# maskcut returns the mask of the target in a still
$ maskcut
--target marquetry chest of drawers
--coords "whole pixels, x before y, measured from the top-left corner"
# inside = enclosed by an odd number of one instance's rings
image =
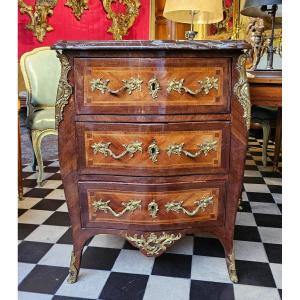
[[[236,213],[241,191],[250,115],[249,90],[244,66],[246,58],[242,51],[249,45],[241,41],[114,41],[60,41],[54,45],[62,65],[56,105],[56,122],[59,132],[59,155],[62,177],[72,226],[73,244],[69,282],[76,282],[79,270],[82,250],[87,240],[93,236],[101,233],[121,235],[147,256],[157,256],[186,234],[205,232],[215,235],[223,245],[231,281],[237,282],[233,248],[233,236]]]

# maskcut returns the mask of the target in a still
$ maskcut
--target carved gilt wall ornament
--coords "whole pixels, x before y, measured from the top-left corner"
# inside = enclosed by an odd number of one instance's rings
[[[57,56],[60,60],[61,64],[61,76],[59,82],[56,101],[55,110],[55,123],[56,129],[58,128],[59,124],[63,119],[63,112],[64,108],[68,103],[70,97],[72,93],[72,87],[68,82],[68,74],[71,69],[68,59],[66,56],[57,51]]]
[[[71,255],[71,259],[69,271],[69,276],[67,280],[68,283],[72,284],[76,282],[78,277],[78,271],[76,267],[75,268],[76,257],[74,251],[72,251]]]
[[[248,131],[250,127],[251,115],[251,106],[249,90],[249,86],[247,78],[245,66],[247,58],[247,54],[241,54],[238,60],[237,66],[236,66],[240,76],[238,81],[235,85],[234,87],[234,91],[238,99],[238,100],[242,107],[244,112],[243,117],[245,121],[247,129]]]
[[[200,85],[200,89],[194,91],[189,88],[184,86],[184,83],[185,79],[177,80],[175,79],[168,82],[168,84],[167,91],[169,95],[172,91],[175,91],[181,94],[184,92],[189,94],[192,95],[196,95],[200,93],[205,93],[203,94],[208,95],[211,89],[212,90],[213,89],[218,90],[219,86],[218,78],[212,77],[206,77],[206,79],[198,81],[199,85]]]
[[[208,196],[194,202],[196,206],[196,207],[193,211],[189,211],[185,208],[183,206],[183,201],[176,202],[174,201],[167,203],[165,206],[167,212],[174,211],[172,212],[180,213],[180,212],[189,216],[195,216],[200,210],[202,211],[206,210],[205,209],[208,205],[213,203],[213,196]]]
[[[166,251],[167,247],[171,246],[175,241],[180,239],[182,237],[181,233],[176,235],[163,232],[164,233],[156,235],[155,233],[151,233],[151,234],[147,236],[135,234],[134,236],[131,236],[127,234],[125,235],[126,239],[134,244],[134,246],[145,252],[146,256],[156,256],[160,254],[165,251]]]
[[[84,10],[88,10],[89,9],[88,2],[90,0],[67,0],[65,4],[65,6],[66,6],[72,9],[72,11],[75,16],[77,20],[80,20],[82,15],[84,12]]]
[[[130,200],[127,202],[123,202],[121,203],[123,207],[124,207],[122,211],[118,212],[114,211],[110,206],[110,200],[106,201],[103,201],[101,198],[99,201],[95,201],[91,204],[94,208],[95,212],[100,211],[102,211],[106,213],[110,212],[113,216],[118,217],[124,216],[123,215],[127,212],[131,212],[132,214],[135,210],[140,209],[141,209],[141,200]]]
[[[134,90],[142,91],[142,86],[143,80],[142,80],[138,78],[131,78],[127,80],[122,80],[123,84],[123,86],[117,90],[113,90],[109,88],[109,84],[110,80],[108,79],[99,78],[95,79],[92,79],[90,83],[91,85],[91,89],[94,93],[95,90],[99,90],[102,94],[108,93],[115,94],[115,95],[123,91],[123,90],[127,91],[130,96]]]
[[[102,0],[103,6],[107,14],[107,18],[112,20],[112,26],[108,30],[108,32],[112,33],[115,40],[122,40],[123,36],[127,34],[129,29],[131,28],[135,20],[139,13],[139,8],[141,5],[139,0]],[[112,4],[118,2],[126,6],[126,13],[116,12],[112,9]]]
[[[36,0],[35,7],[28,5],[22,0],[18,0],[18,5],[20,9],[21,14],[26,14],[30,17],[30,22],[26,26],[26,28],[33,32],[35,36],[39,42],[43,42],[46,33],[53,30],[52,26],[48,24],[48,17],[53,15],[53,10],[57,4],[57,0]]]
[[[193,153],[190,152],[184,149],[184,143],[178,144],[173,144],[169,146],[168,147],[167,152],[170,157],[172,154],[180,156],[183,154],[191,158],[195,158],[203,154],[206,156],[207,156],[209,152],[214,151],[216,151],[216,147],[217,141],[212,141],[210,142],[209,142],[198,145],[199,149],[197,152]]]
[[[142,142],[135,141],[135,142],[129,144],[125,144],[121,145],[126,149],[123,152],[118,155],[117,155],[110,149],[109,148],[111,144],[111,142],[105,143],[96,143],[91,146],[93,149],[95,154],[99,153],[104,155],[106,157],[111,156],[113,159],[118,160],[122,158],[126,155],[129,154],[130,158],[132,158],[136,152],[140,151],[141,153],[142,151]]]

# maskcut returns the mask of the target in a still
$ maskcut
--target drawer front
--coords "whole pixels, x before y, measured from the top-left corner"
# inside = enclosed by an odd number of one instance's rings
[[[223,214],[223,203],[225,192],[225,186],[224,182],[205,183],[201,182],[188,184],[154,184],[150,185],[140,184],[127,184],[107,182],[79,182],[79,188],[81,205],[82,227],[98,227],[109,223],[111,227],[128,228],[136,225],[137,226],[186,226],[187,223],[199,223],[199,225],[210,223],[221,223]]]
[[[104,174],[150,176],[158,176],[209,173],[226,173],[228,166],[229,132],[229,124],[225,122],[211,122],[209,123],[152,124],[116,124],[94,123],[77,123],[79,150],[79,168],[81,174]]]
[[[183,58],[175,58],[159,59],[149,58],[139,59],[135,58],[85,59],[75,59],[76,101],[78,114],[174,114],[191,113],[224,113],[229,112],[230,86],[230,74],[229,59],[225,58],[216,59],[202,58],[193,59]]]

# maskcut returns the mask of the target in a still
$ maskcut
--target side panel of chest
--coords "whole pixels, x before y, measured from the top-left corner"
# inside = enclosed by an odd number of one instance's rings
[[[183,110],[187,113],[227,113],[230,109],[230,59],[226,58],[209,59],[203,58],[192,59],[188,58],[117,58],[89,59],[74,59],[76,90],[77,114],[156,114],[160,115],[169,114],[181,114]]]

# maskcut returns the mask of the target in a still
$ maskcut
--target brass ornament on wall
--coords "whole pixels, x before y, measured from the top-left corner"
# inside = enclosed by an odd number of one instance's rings
[[[78,21],[80,20],[82,15],[84,12],[84,10],[88,10],[89,9],[88,2],[90,0],[67,0],[65,4],[65,6],[66,6],[72,9],[72,11]]]
[[[33,32],[35,36],[39,42],[43,42],[46,33],[53,30],[52,26],[48,24],[48,17],[53,15],[53,10],[57,4],[57,0],[36,0],[35,7],[28,5],[22,0],[18,0],[18,5],[20,9],[21,14],[27,14],[30,18],[30,22],[26,26],[26,28]]]
[[[123,36],[127,34],[129,29],[131,28],[135,20],[139,13],[139,8],[141,5],[139,0],[102,0],[103,6],[107,14],[107,18],[112,20],[112,26],[107,31],[112,33],[115,40],[122,40]],[[112,3],[118,2],[125,5],[127,7],[125,13],[119,13],[115,12],[112,8]]]

